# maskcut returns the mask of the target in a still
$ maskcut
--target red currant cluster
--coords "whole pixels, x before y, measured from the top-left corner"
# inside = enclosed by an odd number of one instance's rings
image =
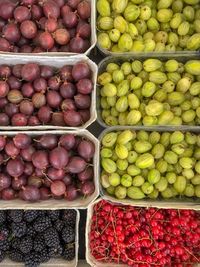
[[[108,263],[112,262],[126,264],[133,267],[145,267],[156,266],[191,267],[200,262],[200,212],[189,210],[160,209],[152,208],[141,208],[119,205],[114,205],[103,200],[99,202],[94,206],[90,233],[89,237],[90,241],[90,250],[95,259],[102,262]]]

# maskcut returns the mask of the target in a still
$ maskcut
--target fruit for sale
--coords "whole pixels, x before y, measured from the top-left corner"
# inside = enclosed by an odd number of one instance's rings
[[[58,69],[55,69],[51,66],[46,66],[35,63],[19,64],[12,66],[4,65],[0,65],[0,98],[7,102],[1,106],[1,111],[0,126],[6,126],[10,125],[15,126],[34,126],[43,125],[66,126],[76,127],[82,125],[90,119],[91,94],[93,89],[92,74],[88,64],[84,62],[79,62],[72,66],[66,65]]]
[[[177,267],[183,264],[187,266],[198,264],[199,260],[198,250],[200,243],[200,235],[198,230],[199,224],[199,215],[198,211],[182,209],[184,210],[169,209],[143,208],[117,204],[113,204],[105,200],[101,200],[94,204],[92,208],[91,223],[88,232],[88,239],[89,253],[99,265],[103,264],[108,265],[110,264],[132,266],[149,266],[153,265],[158,266],[172,265]],[[173,192],[173,188],[168,188],[161,193],[163,197],[168,198],[172,196]],[[193,192],[192,186],[187,187],[187,193],[191,196]],[[154,198],[157,191],[155,190],[148,196]],[[127,190],[131,191],[133,187]],[[181,242],[177,241],[181,238]]]
[[[114,20],[114,24],[109,23],[109,27],[100,26],[97,33],[99,37],[103,34],[107,34],[107,38],[106,42],[110,44],[106,46],[101,38],[100,39],[99,46],[104,49],[115,53],[126,52],[172,52],[186,50],[194,51],[200,49],[200,33],[198,19],[199,21],[199,6],[196,2],[180,0],[174,1],[169,0],[165,1],[163,0],[155,2],[156,1],[124,0],[115,0],[111,3],[106,0],[98,0],[97,3],[97,23],[102,20]],[[117,29],[116,37],[112,35]]]
[[[78,1],[69,1],[65,0],[57,2],[53,0],[41,1],[21,1],[19,6],[11,0],[2,0],[0,7],[0,19],[1,23],[0,28],[1,37],[0,42],[0,51],[6,52],[23,53],[64,52],[83,53],[87,51],[90,46],[91,26],[90,24],[91,10],[90,2],[86,0]],[[110,11],[108,2],[105,0],[101,0],[97,7],[98,11],[104,16],[110,16]],[[102,28],[107,29],[107,26]],[[104,7],[106,11],[102,10]]]
[[[93,169],[90,165],[95,152],[95,146],[91,141],[86,139],[82,140],[81,137],[71,134],[59,135],[47,134],[40,136],[32,136],[20,133],[12,137],[5,136],[1,138],[2,149],[0,152],[0,158],[5,159],[1,164],[0,189],[1,193],[1,199],[6,200],[11,200],[17,198],[32,202],[45,200],[51,198],[64,198],[67,200],[71,201],[76,199],[82,195],[87,196],[93,194],[95,189],[93,181]]]
[[[53,258],[61,258],[69,262],[75,259],[75,251],[76,211],[72,209],[73,210],[64,210],[60,211],[46,210],[7,210],[1,211],[1,228],[0,230],[3,237],[1,241],[1,254],[0,261],[2,262],[6,254],[9,259],[16,263],[20,262],[28,266],[39,266],[48,262]],[[63,234],[67,234],[67,239],[62,238]]]
[[[129,129],[124,130],[118,130],[109,132],[104,135],[101,142],[102,145],[100,154],[101,158],[101,184],[107,191],[111,195],[116,198],[122,199],[129,198],[133,199],[154,198],[172,198],[182,196],[194,198],[199,196],[200,174],[200,161],[198,135],[190,132],[183,132],[179,131],[169,132],[149,132],[144,130],[136,131]],[[111,185],[113,190],[107,190]]]
[[[106,125],[110,126],[123,125],[143,125],[147,126],[158,125],[198,125],[200,116],[199,107],[200,102],[199,97],[200,90],[199,75],[198,71],[200,62],[199,60],[190,60],[184,63],[180,62],[175,59],[171,59],[164,61],[153,58],[149,58],[143,61],[133,60],[129,62],[123,61],[119,63],[108,63],[105,67],[103,73],[99,75],[100,105],[102,112],[102,118]],[[128,67],[124,72],[124,66]]]

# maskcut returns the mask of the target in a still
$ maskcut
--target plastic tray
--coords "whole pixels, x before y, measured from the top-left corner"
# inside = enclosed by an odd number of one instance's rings
[[[42,131],[22,132],[34,137],[35,136],[40,136],[44,134],[50,134],[61,135],[69,133],[72,134],[86,138],[94,143],[95,147],[95,154],[93,158],[94,174],[94,178],[95,190],[93,194],[92,195],[85,198],[84,197],[80,197],[77,199],[73,201],[68,201],[64,199],[56,200],[57,199],[52,199],[35,202],[34,203],[28,202],[18,199],[10,200],[6,201],[4,200],[0,200],[0,209],[36,209],[41,210],[50,209],[54,210],[59,209],[65,209],[76,208],[83,209],[87,208],[88,204],[92,202],[98,197],[99,193],[99,185],[98,172],[99,166],[98,168],[99,160],[99,142],[91,133],[86,130],[82,130],[76,131],[77,130],[69,131]],[[17,134],[19,132],[0,132],[0,135],[7,136],[13,136]]]
[[[28,55],[35,56],[41,55],[42,56],[63,56],[80,55],[89,55],[91,51],[95,46],[97,41],[96,32],[96,0],[86,0],[89,1],[91,4],[91,19],[90,17],[91,33],[90,46],[84,53],[78,54],[80,53],[64,52],[52,52],[34,53],[18,53],[6,52],[0,51],[0,54],[8,55],[10,54],[14,55],[18,57],[20,56],[23,57]],[[19,1],[15,0],[13,1],[17,2]]]
[[[74,260],[70,261],[67,261],[61,258],[53,258],[49,261],[46,263],[40,264],[41,267],[76,267],[78,263],[78,256],[79,238],[79,227],[80,215],[79,211],[75,209],[76,213],[76,223],[75,230],[76,234],[75,239],[75,256]],[[2,267],[6,266],[7,267],[21,267],[25,265],[22,263],[14,262],[9,259],[5,258],[7,259],[3,260],[0,264]]]
[[[149,207],[166,208],[171,208],[184,209],[186,208],[196,210],[200,210],[200,199],[184,198],[182,199],[174,198],[166,200],[164,199],[158,199],[154,200],[152,199],[132,200],[127,198],[127,199],[120,200],[107,194],[107,193],[103,188],[99,181],[100,187],[100,195],[101,195],[103,199],[114,202],[115,203],[125,204],[133,206]],[[197,128],[193,127],[183,129],[182,127],[178,127],[174,128],[170,127],[155,127],[157,128],[149,127],[136,127],[123,126],[119,127],[110,127],[109,129],[105,129],[99,137],[100,145],[104,135],[110,132],[115,131],[122,131],[128,129],[135,131],[142,130],[140,129],[151,132],[153,131],[164,132],[172,132],[176,130],[185,131],[190,131],[196,133],[200,133],[200,127]],[[99,178],[100,180],[101,171],[101,167],[99,162]],[[100,160],[100,155],[99,158]]]
[[[19,54],[15,55],[11,55],[11,54],[6,55],[0,54],[0,65],[4,64],[11,65],[21,64],[25,64],[29,62],[35,62],[40,64],[41,65],[49,65],[58,68],[60,68],[65,65],[74,65],[79,62],[83,61],[87,63],[91,69],[92,71],[93,90],[91,96],[91,101],[90,112],[91,116],[89,120],[84,124],[78,127],[60,126],[49,125],[29,126],[3,126],[0,127],[1,130],[37,130],[60,129],[81,129],[86,128],[95,121],[97,116],[96,111],[96,88],[97,70],[97,65],[86,56],[84,55],[79,55],[68,57],[53,57],[49,55],[45,57],[43,56],[39,56],[37,53],[37,56],[27,55],[22,56],[24,57],[19,57]]]
[[[175,59],[180,62],[186,62],[189,60],[195,59],[199,59],[200,61],[200,53],[195,52],[193,53],[188,53],[182,54],[184,53],[168,54],[145,54],[147,55],[141,54],[136,54],[134,55],[125,53],[120,55],[118,53],[117,56],[110,56],[105,58],[99,63],[98,68],[98,75],[99,75],[105,71],[106,67],[109,63],[122,63],[126,61],[138,60],[143,61],[149,58],[157,58],[163,61],[167,61],[169,59]],[[106,128],[110,127],[110,126],[106,124],[102,118],[101,114],[102,108],[101,110],[100,99],[101,101],[100,90],[101,86],[99,85],[97,80],[96,100],[97,118],[98,123],[103,127]],[[156,124],[155,126],[152,127],[156,127]]]

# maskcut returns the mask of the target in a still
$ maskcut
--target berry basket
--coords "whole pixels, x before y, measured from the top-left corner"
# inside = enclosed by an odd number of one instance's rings
[[[69,200],[62,198],[63,199],[55,198],[50,198],[46,200],[41,200],[38,202],[30,202],[22,200],[18,198],[15,198],[11,200],[0,200],[0,209],[16,209],[17,206],[20,209],[37,209],[41,210],[48,209],[57,210],[55,209],[74,208],[78,208],[83,209],[87,207],[89,203],[93,201],[97,198],[99,194],[98,173],[99,142],[93,135],[86,130],[82,130],[76,131],[77,130],[69,131],[43,131],[21,132],[19,133],[24,133],[34,138],[40,137],[45,134],[52,134],[58,136],[58,137],[65,134],[71,134],[79,137],[84,138],[93,143],[95,148],[94,156],[92,160],[92,165],[89,166],[93,166],[94,188],[93,192],[86,196],[76,195],[76,198]],[[2,131],[1,135],[10,137],[15,136],[19,132],[3,132]]]
[[[147,182],[154,186],[153,192],[155,190],[158,192],[157,196],[147,197],[150,192],[147,192],[142,189],[142,184],[135,184],[139,182],[134,181],[134,183],[129,186],[135,185],[132,187],[139,187],[144,193],[143,197],[138,197],[134,198],[135,191],[133,194],[133,197],[127,196],[117,199],[114,194],[110,194],[105,190],[110,185],[107,179],[111,173],[106,172],[106,170],[102,168],[101,162],[99,164],[100,189],[100,194],[103,199],[116,203],[127,204],[127,205],[136,206],[149,207],[166,208],[187,209],[200,210],[200,197],[193,195],[184,195],[183,190],[180,194],[171,195],[171,197],[162,197],[162,190],[157,187],[153,181],[148,178],[149,172],[146,166],[146,175],[145,170],[141,167],[140,171],[144,170],[145,171],[138,174],[134,173],[127,171],[128,166],[135,166],[134,172],[137,168],[135,164],[136,160],[134,160],[126,166],[125,177],[128,172],[130,174],[126,176],[135,177],[140,177],[144,175],[145,179],[143,177],[144,182]],[[170,127],[131,127],[126,126],[122,127],[111,127],[103,131],[99,138],[100,142],[100,147],[102,147],[102,141],[104,136],[112,132],[125,131],[132,131],[137,134],[139,132],[145,133],[148,138],[151,133],[155,132],[159,135],[168,133],[171,134],[176,131],[180,133],[185,138],[184,132],[190,135],[188,136],[198,135],[199,131],[199,127],[193,127],[189,128],[177,127],[174,128]],[[149,156],[151,152],[155,145],[158,145],[159,140],[149,148],[147,152],[144,151],[136,152],[134,147],[130,150],[136,155],[136,159],[142,153],[141,155],[145,155],[145,153]],[[184,173],[185,177],[178,175],[183,175],[182,172],[184,169],[184,168],[178,173],[174,168],[174,172],[177,177],[182,177],[187,181],[186,177],[188,176]],[[167,180],[167,186],[172,187],[178,188],[178,181],[175,187],[174,183],[176,182]],[[193,161],[191,167],[193,175],[198,174],[194,166],[194,162]],[[157,164],[159,160],[155,158],[154,167],[150,168],[154,170],[157,169]],[[161,177],[165,177],[166,173],[171,172],[165,169],[164,173],[162,169],[161,173]],[[160,161],[165,161],[165,154],[164,153]],[[104,182],[102,182],[102,178],[105,174],[106,178]],[[170,168],[169,158],[168,157],[167,162]],[[193,147],[191,158],[194,153],[194,149]],[[121,177],[124,175],[122,173],[117,177]],[[166,150],[162,153],[166,152],[168,146],[165,147]],[[196,186],[192,184],[189,186],[193,187]],[[105,172],[102,175],[102,169]],[[170,155],[170,161],[172,158],[170,153]],[[194,182],[194,184],[198,185],[198,183]],[[109,168],[111,168],[111,161]],[[101,148],[100,150],[100,156],[101,154]],[[101,155],[99,160],[101,161]],[[102,186],[103,183],[106,186]],[[145,148],[143,146],[141,149]],[[169,150],[172,148],[170,146]],[[118,170],[116,168],[116,173]],[[152,175],[155,176],[155,173]],[[182,181],[179,182],[182,184]],[[112,150],[114,149],[112,146]]]
[[[159,89],[163,87],[165,91],[171,86],[171,82],[173,81],[173,86],[176,88],[178,82],[171,77],[167,78],[166,84],[156,84],[158,88],[150,95],[148,95],[148,90],[151,91],[150,85],[153,80],[149,79],[150,74],[151,65],[155,63],[149,63],[148,70],[148,77],[142,77],[145,72],[142,65],[141,64],[142,71],[134,72],[132,68],[129,75],[122,74],[124,78],[120,81],[122,82],[115,83],[112,76],[113,76],[112,71],[108,74],[112,75],[99,77],[101,74],[106,73],[106,68],[109,63],[122,64],[126,62],[130,64],[135,61],[136,66],[140,61],[142,63],[146,60],[154,59],[163,62],[170,60],[176,60],[180,65],[185,63],[191,60],[200,60],[200,54],[196,52],[189,55],[187,53],[175,54],[171,56],[164,54],[149,54],[144,55],[140,54],[134,55],[120,55],[110,56],[104,59],[100,62],[98,66],[98,70],[96,98],[97,120],[100,125],[105,128],[112,126],[127,126],[127,118],[125,122],[122,118],[123,113],[127,113],[132,110],[136,111],[135,117],[140,116],[140,119],[134,124],[130,124],[128,125],[139,126],[143,125],[146,126],[154,126],[154,125],[159,127],[158,122],[160,116],[155,116],[147,114],[144,108],[152,100],[156,100],[157,102],[161,102],[168,107],[169,110],[174,107],[178,107],[178,105],[173,106],[167,102],[168,100],[167,98],[160,100],[161,92],[159,97]],[[117,93],[114,97],[110,97],[110,102],[106,105],[104,109],[102,108],[101,104],[101,100],[107,97],[103,98],[101,94],[102,89],[105,83],[104,82],[106,78],[109,80],[109,84],[115,85],[117,89]],[[116,107],[116,103],[120,105],[117,101],[126,96],[131,95],[129,94],[134,94],[132,101],[132,103],[136,102],[140,102],[137,106],[135,105],[130,108],[128,107],[125,112],[119,111]],[[139,79],[141,78],[141,83],[137,90],[132,88],[131,82],[134,76]],[[170,127],[176,126],[173,122],[170,124],[173,118],[167,122],[160,123],[161,126],[172,126]],[[130,80],[129,84],[128,91],[124,92],[123,91],[126,86],[125,82],[126,81]],[[187,127],[187,125],[189,122],[181,120],[182,127]],[[107,116],[102,117],[102,111],[109,112]],[[174,112],[175,120],[178,116],[180,120],[180,114],[178,115]],[[142,94],[142,88],[146,89],[144,96]],[[109,115],[110,119],[106,122],[105,119]],[[183,78],[184,73],[182,73],[179,79]],[[120,74],[118,73],[115,78],[118,78]],[[133,86],[137,86],[134,80]],[[119,123],[119,115],[121,115],[121,119]],[[195,126],[198,126],[199,122],[196,122]],[[102,81],[102,86],[100,83],[100,77]],[[105,100],[102,104],[104,106],[106,102]],[[172,75],[177,73],[175,72],[171,72]],[[117,120],[114,122],[114,115]],[[131,102],[131,98],[128,101],[129,104]],[[199,98],[198,93],[195,97]],[[167,95],[170,95],[170,89],[169,91]],[[148,101],[143,104],[144,100]],[[125,69],[125,65],[123,69],[123,73]],[[111,100],[115,98],[115,102]],[[113,107],[115,111],[111,111]],[[164,111],[168,109],[164,107]],[[145,116],[146,120],[142,120]],[[164,68],[164,63],[161,67]],[[138,95],[140,92],[140,98]],[[181,110],[183,114],[184,110]],[[138,111],[141,113],[138,115]],[[188,89],[187,93],[190,91]],[[185,90],[184,94],[187,92]],[[142,108],[142,103],[144,106]],[[158,92],[158,95],[155,94]],[[118,114],[115,112],[118,111]],[[165,71],[168,75],[167,71]],[[142,76],[140,76],[141,72]],[[176,92],[174,88],[174,92]],[[108,92],[111,90],[107,90]],[[152,122],[150,118],[153,120]]]
[[[147,232],[148,237],[140,237],[140,232],[143,232],[145,225],[141,226],[141,222],[145,223],[145,218],[148,225],[149,221],[158,213],[162,216],[167,216],[168,220],[172,220],[174,215],[172,213],[180,215],[179,211],[175,209],[171,209],[171,214],[166,214],[169,212],[168,210],[164,213],[162,209],[146,208],[131,207],[127,205],[113,203],[109,201],[104,201],[104,204],[102,199],[99,199],[89,205],[87,213],[86,230],[86,262],[92,266],[105,267],[121,266],[119,267],[132,266],[138,266],[138,263],[143,264],[149,266],[153,265],[152,260],[151,263],[144,262],[144,259],[141,263],[141,259],[132,256],[132,259],[126,260],[126,258],[129,254],[127,253],[131,251],[127,249],[128,245],[127,242],[130,242],[130,246],[135,246],[135,249],[139,248],[135,244],[141,242],[140,240],[147,239],[152,242],[155,242],[154,236],[153,227],[149,230]],[[95,236],[92,240],[97,242],[97,243],[92,245],[94,250],[95,256],[91,250],[91,235],[92,225],[94,230],[97,237],[99,233],[99,239]],[[197,211],[188,210],[184,209],[186,210],[180,212],[192,213],[196,218],[195,227],[198,227],[198,220]],[[200,266],[197,256],[192,264],[187,260],[188,266]],[[105,226],[101,215],[100,216],[101,211],[104,213],[104,216],[113,217],[109,220],[106,220]],[[195,248],[194,250],[196,254],[194,255],[199,255],[197,250],[199,241],[196,235]],[[94,212],[94,208],[99,204],[98,209],[97,207],[96,212],[102,207],[106,207],[98,213],[98,215]],[[165,266],[161,262],[161,256],[157,260],[156,266]],[[119,254],[114,254],[115,256],[111,254],[117,251],[115,246],[116,242],[119,242],[118,247]],[[119,225],[117,219],[125,221],[125,225]],[[125,233],[129,226],[135,228]],[[164,243],[163,235],[158,242]],[[142,229],[133,226],[138,223]],[[123,242],[120,238],[125,237],[127,241]],[[185,252],[191,254],[183,245]],[[101,238],[103,236],[107,238],[104,242]],[[98,244],[98,240],[100,242],[99,249],[102,251],[98,251]],[[135,239],[139,242],[131,240],[130,236]],[[125,213],[123,218],[123,214],[119,214],[119,219],[117,212],[121,213]],[[153,248],[150,249],[151,253],[147,255],[152,255]],[[143,250],[139,254],[144,257]],[[138,254],[132,247],[132,252]],[[182,213],[182,221],[184,221],[184,216]],[[131,219],[135,221],[135,223],[131,223]],[[143,215],[148,215],[153,217],[147,217]],[[94,215],[96,221],[92,220]],[[112,242],[111,240],[117,240],[119,241]],[[146,245],[149,245],[144,243],[144,250]],[[152,259],[155,260],[155,254]],[[125,210],[130,207],[129,211]],[[155,217],[155,221],[160,219],[156,218]],[[117,206],[115,211],[113,208],[115,209],[115,205]],[[116,230],[116,226],[120,228]],[[122,227],[122,231],[118,230]],[[173,235],[173,233],[169,233],[169,235]],[[100,245],[104,243],[104,247]],[[115,258],[111,261],[111,257]],[[116,232],[113,235],[112,231]],[[139,213],[143,212],[141,216]],[[134,214],[132,217],[130,213]],[[139,216],[143,218],[139,219]],[[175,239],[178,237],[175,235]],[[174,266],[180,266],[174,264]],[[168,233],[166,230],[165,234]],[[120,211],[120,206],[122,208]],[[151,214],[146,214],[149,212]],[[122,263],[122,258],[124,263]],[[171,247],[174,248],[174,245]],[[156,246],[157,252],[158,250]]]
[[[5,49],[4,45],[6,44],[2,45],[4,51],[8,51],[8,49],[12,52],[5,52],[1,51],[0,53],[6,55],[7,55],[11,54],[16,56],[19,57],[21,56],[23,59],[23,57],[28,55],[32,55],[36,57],[39,54],[43,56],[68,56],[75,55],[79,54],[79,55],[83,54],[87,55],[90,54],[91,50],[95,47],[97,38],[96,37],[96,26],[95,28],[96,22],[96,12],[95,14],[96,6],[96,1],[91,0],[87,0],[87,2],[89,2],[91,7],[90,10],[91,8],[90,16],[87,20],[87,21],[90,26],[90,41],[88,37],[88,32],[86,37],[86,39],[89,41],[86,48],[83,49],[83,46],[81,49],[83,50],[80,50],[80,48],[81,47],[75,48],[79,50],[72,50],[75,51],[85,51],[83,52],[68,52],[70,51],[69,47],[67,49],[67,45],[69,46],[69,40],[66,44],[66,42],[62,43],[56,42],[57,47],[55,50],[53,45],[52,49],[53,47],[52,52],[51,49],[47,49],[47,47],[45,48],[46,47],[40,48],[42,47],[37,47],[38,46],[38,41],[36,41],[37,36],[32,38],[33,37],[29,38],[33,42],[29,44],[32,45],[35,44],[36,51],[30,52],[28,48],[28,50],[25,49],[26,52],[23,52],[19,53],[15,48],[15,43],[16,45],[19,43],[15,42],[14,41],[14,46],[12,41],[11,44],[10,47]],[[37,28],[38,29],[36,30],[41,32],[42,29],[40,27],[42,26],[43,29],[44,31],[45,29],[44,27],[46,27],[46,30],[48,29],[47,26],[45,26],[44,21],[40,23],[40,19],[34,18],[32,18],[32,21],[36,24]],[[65,27],[68,30],[70,30],[71,27],[67,28],[65,24],[63,27],[63,23],[61,19],[61,14],[57,17],[59,18],[54,18],[50,16],[50,19],[60,20],[61,25],[56,27],[58,28],[56,29],[64,29],[65,31]],[[78,30],[76,33],[76,28],[77,24],[76,25],[72,27],[72,31],[73,30],[75,29],[75,34],[73,33],[72,35],[72,32],[70,37],[69,33],[69,31],[67,35],[69,35],[68,38],[72,39],[72,37],[80,37]],[[37,13],[41,13],[42,8],[42,1],[41,4],[38,9],[38,6],[36,6],[35,11],[32,11]],[[29,5],[29,2],[24,1],[24,7],[30,8],[28,9],[31,10],[32,6],[33,5]],[[69,10],[64,10],[64,13],[71,11],[75,11],[73,13],[77,14],[77,10],[73,8],[73,9],[68,6]],[[55,32],[54,30],[50,30],[49,28],[49,33],[51,33],[53,38],[56,39],[55,34]],[[36,14],[39,15],[41,19],[41,16],[43,16],[42,19],[45,19],[45,15],[43,14]],[[14,0],[12,5],[14,5],[15,2],[16,4],[17,5],[18,5],[18,1],[16,0]],[[15,23],[19,22],[18,28],[20,28],[20,25],[22,21],[20,22],[19,20]],[[63,46],[62,52],[61,50],[60,46]],[[28,21],[30,20],[30,16],[27,20]],[[5,21],[8,21],[8,17],[7,20],[5,17]],[[27,27],[24,26],[24,27],[26,31]],[[66,5],[66,1],[62,1],[65,3]],[[28,28],[31,28],[29,26],[30,24],[29,23]],[[13,12],[11,12],[12,13],[11,17],[12,15],[13,17]],[[43,40],[44,44],[45,46],[45,42]],[[22,43],[22,47],[23,45],[25,43]],[[42,52],[44,51],[48,51],[48,52]],[[14,18],[10,18],[14,20]],[[75,19],[77,18],[79,17],[75,17]],[[36,47],[36,42],[37,44],[37,46]],[[43,27],[42,25],[43,24],[44,24]],[[46,44],[48,42],[47,40]],[[2,9],[4,8],[3,6]],[[61,7],[60,10],[62,9]],[[84,9],[83,7],[82,10]],[[48,16],[47,13],[46,15]],[[22,38],[23,40],[23,35]],[[5,37],[4,39],[6,40]],[[65,43],[66,45],[63,44]],[[3,2],[2,0],[1,2]],[[37,4],[36,2],[35,4]],[[86,19],[85,17],[84,19]],[[86,30],[88,31],[88,29]],[[66,48],[64,48],[65,46]],[[34,1],[33,2],[34,4]],[[23,2],[22,3],[23,5]],[[19,14],[19,11],[18,12]],[[60,14],[60,11],[59,12]],[[17,15],[18,17],[18,14]],[[66,17],[66,14],[65,15]],[[2,30],[2,27],[1,28]],[[3,37],[3,34],[2,35]],[[63,34],[62,35],[63,37]],[[61,36],[60,37],[61,39]],[[21,41],[21,38],[20,39]],[[7,48],[7,45],[6,46]],[[25,46],[26,48],[26,45]]]
[[[101,53],[107,56],[112,55],[128,55],[149,54],[153,55],[157,54],[161,55],[166,54],[170,55],[183,53],[191,54],[199,49],[197,42],[199,39],[198,20],[195,20],[195,8],[196,10],[196,16],[199,17],[199,0],[187,2],[181,1],[177,3],[172,1],[166,3],[164,2],[127,1],[116,0],[111,3],[99,0],[98,0],[96,6],[96,20],[97,28],[96,32],[97,36],[97,46]],[[195,24],[196,26],[196,30],[190,31],[190,23]],[[182,34],[183,27],[186,31],[188,30],[186,39]],[[180,17],[184,18],[181,24]],[[178,9],[175,8],[179,5]]]
[[[45,267],[65,267],[63,266],[70,267],[76,267],[78,263],[78,258],[79,240],[79,228],[80,214],[78,210],[76,209],[73,210],[76,212],[76,216],[75,233],[75,257],[73,260],[69,261],[66,260],[58,256],[54,258],[52,257],[49,261],[45,263],[42,263],[38,266]],[[1,263],[2,266],[10,267],[15,266],[20,267],[24,266],[24,263],[15,262],[11,260],[6,256],[6,257]]]
[[[91,79],[93,84],[93,88],[91,94],[91,103],[89,108],[90,116],[89,121],[87,116],[87,118],[83,124],[77,127],[73,127],[67,126],[58,126],[46,124],[40,122],[40,125],[34,126],[28,126],[26,122],[25,126],[11,126],[11,122],[8,126],[1,126],[1,130],[37,130],[60,129],[66,129],[81,128],[79,129],[87,128],[91,123],[95,121],[96,117],[96,84],[97,68],[96,64],[89,59],[84,55],[78,55],[71,57],[63,57],[47,56],[47,57],[36,55],[38,56],[29,56],[25,55],[22,57],[14,55],[6,55],[0,54],[0,65],[4,65],[4,64],[13,66],[17,64],[38,63],[39,65],[52,66],[50,67],[60,68],[64,66],[73,66],[79,62],[87,63],[91,71]],[[55,111],[59,111],[58,107]],[[25,100],[28,97],[24,97]],[[30,101],[32,96],[30,96]],[[40,109],[37,109],[37,113],[38,111]],[[63,123],[59,125],[64,125]]]

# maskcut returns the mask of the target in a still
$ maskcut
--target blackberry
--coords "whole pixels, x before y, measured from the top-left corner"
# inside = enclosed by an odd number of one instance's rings
[[[9,236],[10,234],[8,229],[4,226],[3,225],[0,229],[0,250],[8,250],[10,247],[10,243]]]
[[[25,267],[38,267],[40,265],[41,261],[41,255],[39,253],[33,252],[28,254],[24,257]]]
[[[61,244],[58,244],[57,247],[49,247],[48,252],[51,258],[52,257],[56,257],[61,256],[63,252],[63,248]]]
[[[63,221],[64,219],[65,224],[72,226],[74,226],[76,221],[76,211],[74,210],[64,210],[62,216]]]
[[[3,224],[6,220],[6,212],[4,210],[0,210],[0,224]]]
[[[18,223],[22,221],[23,217],[23,210],[12,210],[8,211],[8,219],[11,221]]]
[[[51,256],[50,256],[48,251],[45,247],[41,252],[40,250],[41,259],[41,263],[48,262],[50,260]]]
[[[62,233],[61,233],[63,241],[66,243],[71,243],[75,241],[75,232],[73,228],[69,226],[68,227],[64,227],[62,230]]]
[[[7,238],[6,240],[0,241],[0,250],[4,250],[5,251],[9,250],[10,246],[10,242]]]
[[[24,254],[25,254],[29,253],[32,249],[33,245],[33,242],[31,237],[26,236],[22,238],[19,246],[19,250]]]
[[[34,240],[33,244],[33,248],[36,252],[40,252],[44,249],[46,245],[45,244],[44,238],[39,235],[40,236],[36,236],[36,238]]]
[[[75,257],[75,249],[74,245],[70,245],[69,247],[65,248],[62,254],[62,256],[65,260],[70,261],[72,261]]]
[[[11,225],[12,233],[15,237],[21,237],[25,235],[27,230],[27,227],[25,222],[21,222],[17,223],[13,222]]]
[[[1,250],[0,251],[0,261],[1,263],[4,259],[6,255],[6,252]]]
[[[28,224],[27,227],[27,235],[31,237],[34,237],[36,234],[36,232],[33,226],[33,225]]]
[[[28,210],[24,212],[24,220],[27,222],[31,222],[35,220],[38,216],[39,215],[39,211],[35,210]]]
[[[55,229],[59,232],[61,232],[63,228],[65,225],[65,223],[61,220],[56,220],[54,223],[54,225]]]
[[[60,212],[59,210],[50,210],[52,211],[47,211],[47,215],[53,222],[57,220],[58,218],[59,220]]]
[[[21,252],[20,252],[17,250],[13,250],[15,249],[9,251],[8,255],[11,260],[15,262],[23,262],[24,261],[24,257]]]
[[[4,239],[7,239],[9,237],[10,233],[9,229],[5,226],[3,224],[0,228],[0,241]]]
[[[45,242],[46,245],[50,247],[57,247],[59,244],[59,236],[57,232],[54,228],[50,228],[48,229],[43,233]]]
[[[38,232],[42,232],[48,228],[52,226],[50,218],[46,216],[42,216],[44,217],[40,217],[35,220],[33,224],[34,229]]]
[[[11,245],[13,249],[18,249],[20,245],[21,239],[19,238],[16,238],[12,239]]]

